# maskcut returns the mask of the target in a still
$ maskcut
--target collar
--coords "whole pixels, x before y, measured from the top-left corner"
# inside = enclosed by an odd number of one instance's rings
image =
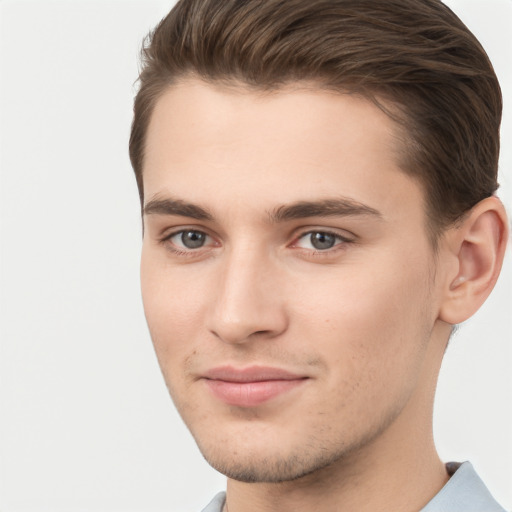
[[[494,499],[485,485],[475,471],[471,463],[467,461],[463,463],[446,463],[447,473],[451,475],[450,479],[439,492],[420,512],[506,512]]]

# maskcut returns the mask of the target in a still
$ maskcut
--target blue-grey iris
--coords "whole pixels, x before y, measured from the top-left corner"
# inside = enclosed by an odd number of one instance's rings
[[[194,249],[199,248],[203,246],[205,242],[206,236],[205,234],[197,231],[184,231],[181,235],[181,241],[186,248],[190,249]]]
[[[332,248],[336,242],[336,236],[328,233],[320,232],[315,232],[310,235],[310,240],[313,247],[318,250],[324,250]]]

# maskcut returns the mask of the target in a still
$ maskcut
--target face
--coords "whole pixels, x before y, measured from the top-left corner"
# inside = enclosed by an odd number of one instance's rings
[[[266,94],[205,84],[191,79],[169,89],[158,101],[149,127],[144,170],[145,208],[141,274],[145,312],[155,349],[170,394],[206,459],[219,471],[238,480],[276,482],[300,478],[370,447],[422,400],[425,374],[429,374],[429,348],[436,319],[434,259],[427,235],[422,188],[399,169],[395,126],[378,108],[358,97],[308,89],[289,88]]]

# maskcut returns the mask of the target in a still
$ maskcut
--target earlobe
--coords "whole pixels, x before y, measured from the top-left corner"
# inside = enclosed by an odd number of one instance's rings
[[[493,196],[483,200],[473,207],[462,223],[448,232],[450,251],[456,260],[456,264],[453,268],[452,272],[447,274],[444,286],[443,302],[441,306],[439,318],[450,324],[457,324],[466,320],[478,310],[493,289],[500,272],[502,266],[507,240],[508,230],[506,213],[500,200]]]

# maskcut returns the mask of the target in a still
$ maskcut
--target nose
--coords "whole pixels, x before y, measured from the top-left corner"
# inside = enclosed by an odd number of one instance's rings
[[[223,261],[216,280],[216,290],[213,294],[212,306],[210,311],[208,328],[217,337],[226,343],[235,344],[247,343],[252,340],[274,338],[280,335],[287,329],[288,321],[284,298],[279,286],[279,272],[274,263],[260,254],[258,255],[253,252],[240,250],[231,252]]]

